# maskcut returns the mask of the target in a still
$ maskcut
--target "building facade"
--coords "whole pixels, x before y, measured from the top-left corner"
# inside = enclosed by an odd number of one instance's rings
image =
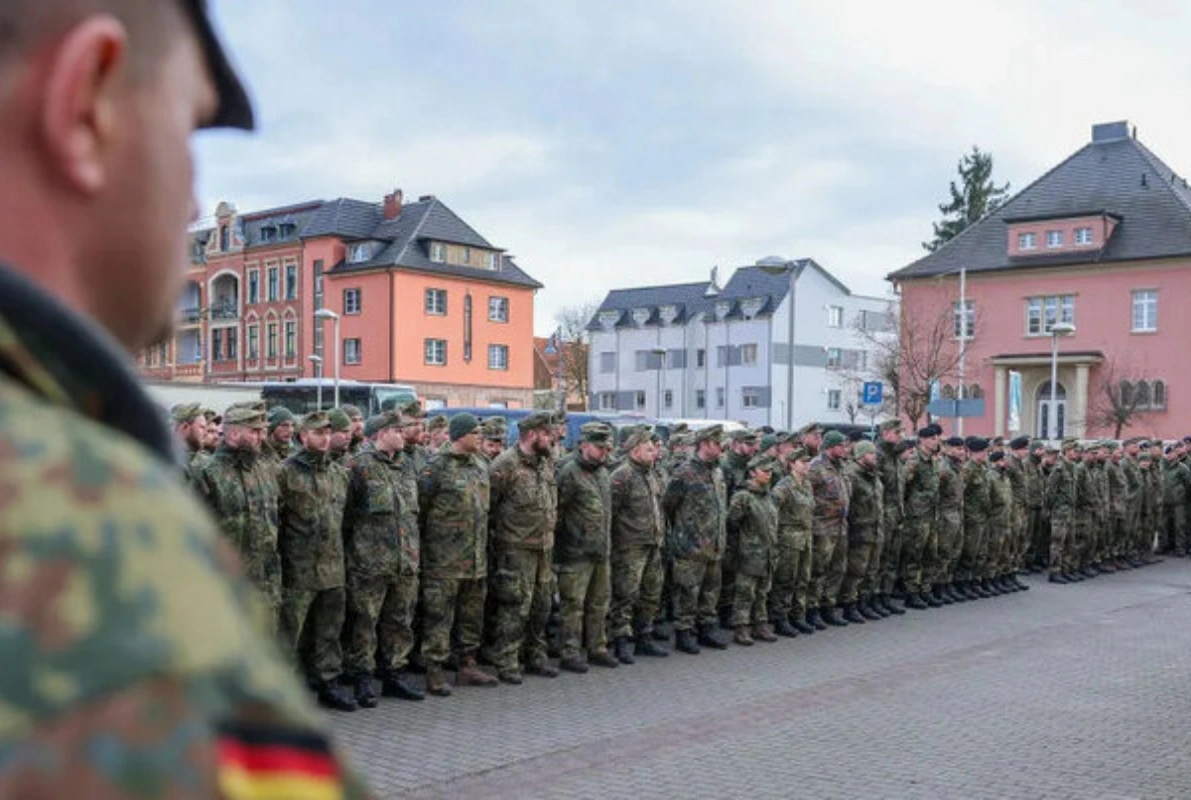
[[[522,271],[504,251],[488,242],[437,198],[429,195],[407,204],[398,189],[378,204],[340,197],[240,215],[228,202],[219,204],[213,226],[194,232],[190,277],[179,306],[179,325],[173,340],[146,350],[137,363],[148,379],[211,381],[279,381],[332,375],[338,358],[341,379],[412,384],[429,405],[531,407],[533,402],[534,360],[532,328],[534,295],[541,285]],[[323,309],[338,317],[338,344],[335,321]]]
[[[865,424],[880,416],[877,407],[860,407],[860,385],[875,374],[873,338],[891,335],[891,300],[856,295],[811,259],[791,261],[772,256],[736,271],[722,288],[715,272],[707,282],[613,290],[607,295],[590,324],[589,406],[595,410],[637,413],[653,418],[737,420],[753,426],[769,425],[777,429],[796,428],[810,421]]]
[[[989,215],[932,254],[890,275],[902,299],[902,328],[947,314],[953,319],[948,347],[964,349],[964,394],[985,397],[983,416],[965,418],[965,433],[997,435],[1022,433],[1048,438],[1143,435],[1173,438],[1186,434],[1191,407],[1191,381],[1185,351],[1191,332],[1191,319],[1180,306],[1191,293],[1191,190],[1183,179],[1134,137],[1125,121],[1093,126],[1091,141]],[[942,378],[944,396],[957,396],[961,382],[954,371]],[[1058,380],[1051,386],[1052,361]]]

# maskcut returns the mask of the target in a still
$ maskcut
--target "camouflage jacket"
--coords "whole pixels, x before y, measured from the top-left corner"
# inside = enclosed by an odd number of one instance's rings
[[[988,466],[987,470],[989,474],[989,491],[988,532],[991,539],[997,540],[1008,534],[1010,526],[1010,520],[1013,502],[1013,493],[1012,482],[1006,472],[995,466]]]
[[[822,453],[810,461],[808,479],[814,496],[813,531],[814,535],[843,535],[848,517],[848,487],[842,472],[843,466],[841,462],[830,458]]]
[[[970,531],[974,534],[984,532],[990,517],[992,500],[991,495],[992,487],[987,466],[974,460],[969,460],[963,465],[962,474],[964,488],[963,509],[965,531]]]
[[[1061,520],[1069,520],[1075,515],[1077,501],[1076,480],[1076,464],[1060,459],[1052,470],[1048,479],[1045,496],[1046,504],[1052,517]]]
[[[1014,511],[1025,509],[1028,505],[1028,476],[1026,463],[1029,458],[1019,458],[1011,453],[1006,453],[1006,463],[1005,472],[1010,482]]]
[[[629,547],[658,546],[662,543],[665,529],[661,506],[662,484],[659,470],[645,467],[630,458],[610,476],[612,519],[612,550],[621,550]]]
[[[727,518],[728,539],[733,542],[732,559],[735,570],[743,575],[764,577],[770,573],[777,557],[778,513],[766,489],[757,489],[750,485],[737,491],[732,497]]]
[[[727,498],[722,474],[717,463],[704,461],[693,456],[675,469],[667,486],[663,499],[663,508],[668,526],[668,550],[671,557],[701,561],[715,561],[722,558],[726,542],[726,530]]]
[[[1109,500],[1109,511],[1113,519],[1123,520],[1126,512],[1126,477],[1122,465],[1110,460],[1105,466],[1108,480]]]
[[[1108,515],[1111,501],[1110,492],[1110,483],[1107,465],[1103,462],[1097,461],[1089,468],[1095,492],[1095,513],[1098,520],[1106,520]]]
[[[212,457],[205,459],[195,472],[194,483],[219,522],[222,530],[241,555],[249,578],[273,604],[279,603],[282,576],[280,556],[278,550],[278,507],[279,491],[274,471],[260,455],[249,451],[236,451],[222,444]]]
[[[1162,485],[1161,501],[1163,505],[1170,507],[1185,504],[1188,498],[1191,487],[1191,472],[1185,463],[1179,462],[1165,461],[1162,468]]]
[[[289,589],[319,590],[345,586],[345,559],[343,543],[343,521],[346,501],[348,477],[343,466],[333,461],[328,455],[301,449],[284,463],[279,473],[280,507],[279,545],[282,559],[283,586]]]
[[[490,486],[487,469],[476,455],[458,454],[449,448],[432,456],[421,472],[418,485],[420,524],[422,535],[421,565],[424,577],[435,579],[479,579],[487,576],[487,541]]]
[[[747,473],[747,468],[750,458],[729,450],[721,459],[721,468],[723,475],[726,493],[729,498],[733,498],[738,491],[745,488]]]
[[[608,472],[604,465],[592,462],[580,455],[568,461],[558,477],[558,521],[556,539],[555,561],[562,564],[605,559],[610,555],[611,526],[611,490]]]
[[[905,467],[898,453],[895,445],[882,440],[878,444],[878,467],[884,492],[883,503],[884,514],[888,524],[900,524],[904,513]]]
[[[781,479],[771,491],[771,496],[778,511],[779,519],[778,541],[780,547],[787,547],[799,552],[810,544],[814,502],[813,492],[808,480],[788,475]]]
[[[1144,478],[1137,460],[1127,455],[1121,460],[1121,467],[1124,480],[1124,500],[1127,513],[1134,513],[1140,508],[1142,501],[1142,494],[1144,487]]]
[[[516,548],[546,551],[553,549],[557,514],[557,487],[552,458],[541,456],[528,456],[515,446],[504,452],[493,461],[490,470],[491,493],[490,498],[489,527],[494,542]]]
[[[239,558],[202,505],[179,480],[173,436],[108,335],[17,274],[0,266],[0,577],[4,615],[0,645],[0,796],[28,798],[143,797],[147,795],[213,797],[220,795],[221,743],[245,743],[249,727],[257,743],[301,739],[326,758],[326,724],[267,634],[265,606],[243,574]],[[347,797],[362,797],[363,789],[332,751],[330,767],[343,770]]]
[[[400,453],[392,455],[380,451],[371,443],[367,443],[348,462],[348,485],[344,524],[345,567],[349,576],[366,577],[394,577],[398,575],[417,575],[419,563],[419,537],[417,525],[416,487],[412,490],[413,506],[410,506],[411,490],[402,484],[413,483],[413,478],[402,466]]]
[[[403,449],[403,454],[414,474],[420,476],[428,463],[430,455],[425,447],[418,445],[408,445]]]
[[[870,468],[855,462],[847,472],[851,489],[848,508],[848,535],[850,541],[863,542],[877,542],[882,540],[884,519],[883,506],[884,489],[878,468]]]
[[[905,511],[907,520],[924,521],[934,521],[938,500],[938,466],[935,458],[919,448],[915,450],[906,467],[905,492]]]
[[[1098,515],[1097,507],[1099,500],[1099,488],[1091,467],[1086,460],[1074,465],[1074,488],[1075,494],[1074,513],[1077,521],[1091,521]]]
[[[1026,485],[1026,504],[1029,509],[1041,509],[1044,503],[1045,487],[1047,477],[1043,471],[1041,459],[1031,454],[1025,461]]]
[[[939,480],[939,499],[938,516],[941,521],[946,521],[953,530],[961,525],[964,517],[964,502],[966,491],[966,486],[962,472],[964,465],[948,457],[940,458],[938,474]]]

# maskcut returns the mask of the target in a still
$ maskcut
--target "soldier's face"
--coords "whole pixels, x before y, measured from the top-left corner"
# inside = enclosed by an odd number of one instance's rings
[[[503,444],[500,440],[486,439],[482,443],[483,450],[488,456],[494,458],[499,455],[503,450]]]
[[[549,429],[542,429],[534,432],[531,437],[531,452],[537,455],[541,456],[550,454],[554,445],[552,433]]]
[[[376,435],[376,443],[381,452],[392,453],[404,449],[404,436],[402,430],[399,426],[394,426],[383,429]]]
[[[927,453],[932,454],[937,452],[939,448],[939,441],[937,437],[926,437],[921,440],[921,446]]]
[[[1126,447],[1126,452],[1130,457],[1135,458],[1140,454],[1140,446],[1137,444],[1132,444]]]
[[[698,445],[698,452],[699,458],[705,461],[711,461],[719,459],[722,454],[722,446],[718,440],[708,439]]]
[[[809,470],[809,461],[805,459],[799,459],[791,462],[791,472],[800,477],[805,477]]]
[[[646,442],[634,447],[629,456],[635,461],[646,466],[652,466],[656,461],[658,454],[657,448],[650,442]]]
[[[329,427],[300,432],[300,438],[302,443],[305,448],[316,453],[324,453],[329,450],[331,438],[331,432]]]
[[[292,441],[294,432],[294,423],[286,421],[280,424],[275,428],[271,435],[271,440],[279,444],[287,444]]]
[[[817,433],[809,433],[804,436],[803,439],[804,444],[816,450],[820,449],[822,442],[822,434],[815,432]]]
[[[462,436],[453,442],[453,447],[459,452],[465,454],[473,454],[479,451],[481,440],[478,430]]]
[[[353,441],[357,441],[362,440],[363,436],[364,423],[363,419],[354,417],[352,419],[352,426],[351,433]]]
[[[264,436],[264,431],[260,429],[237,426],[230,426],[226,432],[228,446],[234,449],[252,452],[259,452]]]
[[[440,447],[449,440],[449,431],[445,428],[438,428],[429,433],[431,446],[434,448]]]
[[[330,445],[331,450],[335,452],[342,452],[348,449],[352,440],[352,431],[349,429],[345,431],[334,431],[331,436]]]
[[[881,440],[887,443],[894,444],[900,442],[901,435],[899,431],[895,429],[887,429],[881,431]]]
[[[875,468],[877,464],[877,457],[876,453],[867,453],[858,460],[863,465],[870,468]]]
[[[584,442],[581,446],[582,452],[585,458],[595,463],[603,463],[606,459],[610,448],[590,442]]]
[[[969,458],[977,463],[983,464],[987,462],[987,451],[975,451],[969,453]]]

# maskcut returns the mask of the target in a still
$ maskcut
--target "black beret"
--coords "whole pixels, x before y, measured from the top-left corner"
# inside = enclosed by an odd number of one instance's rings
[[[952,447],[961,447],[965,446],[965,441],[962,437],[954,436],[945,440],[945,445]]]
[[[994,463],[998,462],[1004,459],[1005,455],[1003,451],[998,450],[990,454],[989,460]]]
[[[973,452],[981,452],[985,450],[989,447],[989,440],[974,436],[967,439],[966,443],[967,449]]]
[[[848,434],[848,440],[853,443],[858,442],[865,438],[863,432],[859,431],[854,431]]]
[[[928,425],[918,430],[917,433],[918,438],[929,438],[937,435],[934,431],[934,425]]]
[[[1029,448],[1030,440],[1028,436],[1020,436],[1013,439],[1008,443],[1008,447],[1013,450]]]

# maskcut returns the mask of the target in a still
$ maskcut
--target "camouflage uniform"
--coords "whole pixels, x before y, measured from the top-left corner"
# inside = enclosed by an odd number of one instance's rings
[[[1041,459],[1037,452],[1032,452],[1025,462],[1026,484],[1026,504],[1027,516],[1026,535],[1028,544],[1027,563],[1032,567],[1043,567],[1048,560],[1049,546],[1043,507],[1046,477],[1043,472]]]
[[[725,543],[725,557],[721,559],[721,578],[718,599],[718,609],[721,622],[726,625],[731,620],[734,597],[734,582],[735,572],[730,555],[734,550],[734,544],[731,540],[731,531],[729,531]],[[747,467],[751,457],[728,449],[721,458],[721,469],[723,476],[726,497],[730,503],[736,492],[745,487],[747,480]],[[748,431],[738,431],[733,436],[732,443],[756,441],[756,437]]]
[[[963,484],[963,537],[959,560],[955,573],[955,579],[965,582],[977,581],[984,577],[981,573],[981,558],[986,548],[989,535],[991,496],[992,489],[987,465],[970,458],[963,466],[961,472]]]
[[[555,558],[560,606],[561,655],[563,659],[579,658],[581,645],[589,654],[607,651],[606,619],[610,603],[611,488],[608,473],[604,465],[590,460],[578,452],[560,471],[558,477],[558,518]]]
[[[1161,538],[1159,531],[1162,521],[1162,491],[1164,468],[1160,461],[1151,457],[1149,468],[1145,472],[1146,479],[1145,502],[1143,509],[1143,538],[1146,555],[1152,555],[1155,545],[1155,537]]]
[[[721,562],[726,542],[726,528],[727,499],[722,473],[717,463],[704,461],[695,455],[676,467],[667,486],[663,499],[663,507],[668,525],[668,551],[673,561],[672,572],[675,630],[684,632],[717,624],[717,604],[721,581]]]
[[[274,470],[261,455],[247,450],[234,450],[223,443],[212,456],[195,468],[194,484],[219,522],[224,535],[228,537],[244,561],[246,574],[261,592],[270,611],[271,627],[276,631],[281,603],[282,568],[278,550],[279,490]]]
[[[650,634],[660,606],[664,572],[661,549],[665,528],[661,506],[661,497],[664,484],[659,469],[646,467],[630,458],[611,475],[612,540],[612,598],[611,615],[612,637],[619,638]]]
[[[929,587],[930,571],[936,559],[937,543],[935,531],[939,489],[938,468],[935,458],[919,447],[906,465],[905,490],[905,521],[903,525],[903,567],[906,592],[913,594],[920,594]]]
[[[527,455],[516,446],[504,452],[493,461],[491,471],[490,535],[494,560],[490,585],[496,604],[492,660],[500,671],[517,670],[524,648],[524,664],[537,666],[547,661],[546,623],[550,614],[554,536],[557,519],[557,488],[552,460],[545,456]]]
[[[883,527],[885,542],[882,552],[876,590],[879,595],[886,596],[893,593],[902,560],[905,478],[905,468],[896,444],[882,441],[878,445],[878,468],[880,472],[884,494],[883,501]]]
[[[1029,523],[1028,514],[1028,457],[1021,458],[1007,451],[1005,473],[1010,483],[1011,491],[1010,516],[1010,528],[1005,557],[1004,572],[1009,575],[1014,575],[1023,564],[1024,555],[1029,541],[1028,527]]]
[[[980,575],[981,579],[994,579],[1006,573],[1007,554],[1012,538],[1012,484],[1004,469],[990,464],[988,468],[990,489],[988,514],[987,543],[981,562]]]
[[[1097,458],[1089,468],[1094,491],[1094,512],[1089,533],[1089,563],[1100,564],[1107,556],[1111,511],[1110,482],[1106,463]]]
[[[1139,558],[1144,552],[1141,546],[1142,537],[1141,533],[1144,480],[1138,461],[1135,457],[1126,454],[1121,460],[1121,469],[1123,480],[1124,519],[1122,537],[1123,555],[1128,559],[1134,560]]]
[[[1074,535],[1075,518],[1077,497],[1075,475],[1075,465],[1062,457],[1055,465],[1048,479],[1045,496],[1046,504],[1050,511],[1050,523],[1051,531],[1049,557],[1049,569],[1051,574],[1066,574],[1076,566],[1071,540]]]
[[[803,620],[808,610],[808,593],[811,576],[811,534],[814,499],[809,480],[788,475],[780,480],[771,492],[771,496],[778,510],[778,529],[777,558],[769,599],[770,619],[775,622],[779,620]]]
[[[338,678],[342,670],[342,653],[340,637],[346,614],[345,570],[342,527],[347,488],[347,472],[324,453],[317,453],[303,448],[284,463],[279,474],[279,527],[278,542],[282,565],[283,591],[279,630],[282,643],[313,680],[325,685]],[[310,652],[302,659],[297,649],[305,637],[309,637]]]
[[[944,455],[938,462],[938,489],[937,546],[938,550],[936,566],[932,582],[938,587],[955,581],[958,564],[963,551],[965,535],[964,524],[964,505],[965,485],[962,473],[963,463]]]
[[[776,560],[778,516],[766,487],[746,481],[745,488],[739,489],[731,499],[726,523],[730,538],[734,543],[732,561],[735,579],[732,622],[734,626],[766,625],[768,621],[768,595],[772,579],[772,570]]]
[[[344,528],[347,582],[347,609],[345,671],[355,678],[375,672],[382,677],[394,676],[407,665],[413,642],[412,622],[419,591],[418,575],[420,550],[416,476],[407,468],[402,453],[387,454],[367,440],[347,465],[349,476]]]
[[[848,469],[849,487],[847,530],[847,562],[846,575],[839,592],[839,603],[848,605],[871,595],[874,586],[869,582],[870,562],[874,559],[879,559],[879,552],[883,538],[884,513],[883,508],[884,488],[880,477],[879,466],[870,468],[859,462],[853,462]]]
[[[0,472],[2,476],[0,582],[7,603],[0,644],[0,797],[71,797],[162,795],[208,797],[219,795],[220,741],[240,741],[250,726],[260,741],[299,737],[325,752],[324,723],[265,633],[267,615],[257,592],[243,576],[238,557],[204,508],[178,481],[173,437],[127,367],[128,355],[114,350],[108,337],[23,279],[0,266]],[[345,773],[347,797],[363,797],[363,788]]]
[[[1127,549],[1125,544],[1126,532],[1127,498],[1126,476],[1122,465],[1111,459],[1105,465],[1108,479],[1109,499],[1108,540],[1104,556],[1106,560],[1116,560],[1123,557]]]
[[[814,551],[812,571],[812,586],[809,593],[811,605],[824,610],[834,608],[847,567],[847,548],[848,490],[842,474],[842,462],[821,452],[810,463],[808,478],[814,497],[814,509],[812,521],[812,538]]]
[[[487,469],[479,456],[456,452],[448,447],[430,458],[420,474],[418,486],[421,548],[423,619],[423,657],[429,667],[441,668],[450,655],[452,630],[457,624],[459,654],[462,660],[473,660],[482,640],[487,568],[487,534],[490,486]]]
[[[1094,530],[1097,519],[1098,489],[1091,467],[1086,459],[1075,465],[1075,479],[1076,499],[1073,531],[1074,539],[1068,549],[1072,554],[1077,569],[1084,569],[1090,565]]]
[[[1186,464],[1180,461],[1167,460],[1162,466],[1161,520],[1160,531],[1160,551],[1166,552],[1171,551],[1180,556],[1186,555],[1188,551],[1188,536],[1187,503],[1191,493],[1191,471]]]

